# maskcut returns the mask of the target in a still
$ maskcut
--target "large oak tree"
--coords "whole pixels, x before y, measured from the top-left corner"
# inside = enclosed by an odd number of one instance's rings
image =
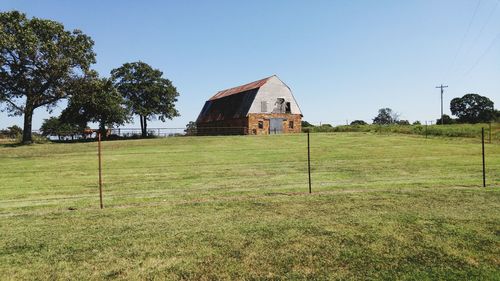
[[[71,124],[76,124],[84,128],[87,126],[88,122],[94,122],[99,123],[99,129],[104,137],[105,135],[106,127],[112,127],[122,125],[130,120],[129,110],[124,99],[114,86],[111,80],[104,78],[99,78],[97,73],[92,73],[79,80],[81,80],[72,91],[75,92],[69,100],[67,108],[62,111],[60,119],[64,122]]]
[[[28,19],[25,14],[15,11],[0,13],[0,103],[4,106],[1,110],[7,110],[11,116],[19,116],[24,115],[23,143],[32,143],[32,116],[35,109],[41,107],[46,107],[49,111],[56,105],[59,100],[67,97],[75,79],[84,75],[95,60],[95,55],[92,49],[94,43],[89,36],[85,35],[79,30],[67,31],[62,24],[51,20],[36,18]]]
[[[451,100],[450,105],[450,110],[453,115],[457,116],[460,122],[465,123],[470,123],[489,122],[495,119],[494,103],[487,97],[472,93],[469,93],[460,98],[460,97],[455,98]]]
[[[143,62],[134,62],[132,63],[126,63],[122,66],[111,71],[111,75],[116,87],[128,102],[132,113],[139,115],[141,126],[142,136],[147,138],[147,122],[153,118],[157,118],[163,122],[174,117],[179,116],[179,114],[175,107],[175,103],[179,94],[170,80],[162,77],[163,73],[159,69],[154,69],[149,65]]]

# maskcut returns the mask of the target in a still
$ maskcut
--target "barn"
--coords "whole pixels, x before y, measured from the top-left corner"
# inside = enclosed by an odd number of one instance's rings
[[[301,132],[301,122],[303,115],[289,87],[284,83],[275,75],[243,85],[220,91],[206,101],[196,121],[198,135],[241,135],[246,134],[257,135],[268,134],[297,133]]]

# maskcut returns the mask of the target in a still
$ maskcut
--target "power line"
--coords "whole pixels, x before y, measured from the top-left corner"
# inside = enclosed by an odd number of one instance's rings
[[[450,68],[449,68],[446,76],[448,76],[450,73],[455,67],[458,57],[459,54],[463,46],[465,40],[469,33],[470,29],[478,11],[479,7],[481,3],[481,0],[478,0],[478,2],[475,8],[471,19],[468,25],[465,33],[460,42],[459,47],[456,52],[451,65]]]
[[[497,0],[493,8],[490,12],[486,20],[480,29],[478,34],[475,38],[472,43],[467,50],[464,55],[464,57],[468,57],[467,56],[470,52],[474,46],[476,42],[480,39],[483,32],[485,28],[491,19],[497,7],[500,2],[500,0]]]
[[[494,38],[487,48],[485,50],[478,58],[476,61],[469,70],[465,72],[462,78],[462,79],[464,78],[474,70],[474,69],[481,61],[484,57],[490,50],[494,45],[496,42],[500,37],[500,33],[498,33]]]

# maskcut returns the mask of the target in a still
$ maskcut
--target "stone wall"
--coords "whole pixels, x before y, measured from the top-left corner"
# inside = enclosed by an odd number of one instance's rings
[[[205,123],[197,123],[197,135],[241,135],[245,134],[262,135],[266,135],[270,133],[270,118],[283,118],[283,129],[282,133],[301,133],[301,122],[302,118],[300,114],[272,113],[252,113],[246,118],[233,119],[221,121]],[[259,128],[259,122],[262,122],[262,128]]]
[[[248,115],[248,134],[255,134],[260,135],[265,134],[269,134],[270,124],[270,118],[283,118],[283,133],[301,133],[301,120],[302,118],[300,114],[295,114],[275,113],[271,114],[265,113],[253,113]],[[262,128],[259,128],[259,121],[262,122]],[[293,124],[289,123],[293,121]]]

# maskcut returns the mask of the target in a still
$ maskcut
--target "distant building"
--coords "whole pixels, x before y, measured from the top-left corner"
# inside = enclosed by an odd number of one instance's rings
[[[275,75],[270,77],[250,83],[218,92],[206,102],[196,121],[198,135],[252,134],[257,135],[266,134],[297,133],[301,132],[301,127],[302,113],[289,87],[285,84]]]

